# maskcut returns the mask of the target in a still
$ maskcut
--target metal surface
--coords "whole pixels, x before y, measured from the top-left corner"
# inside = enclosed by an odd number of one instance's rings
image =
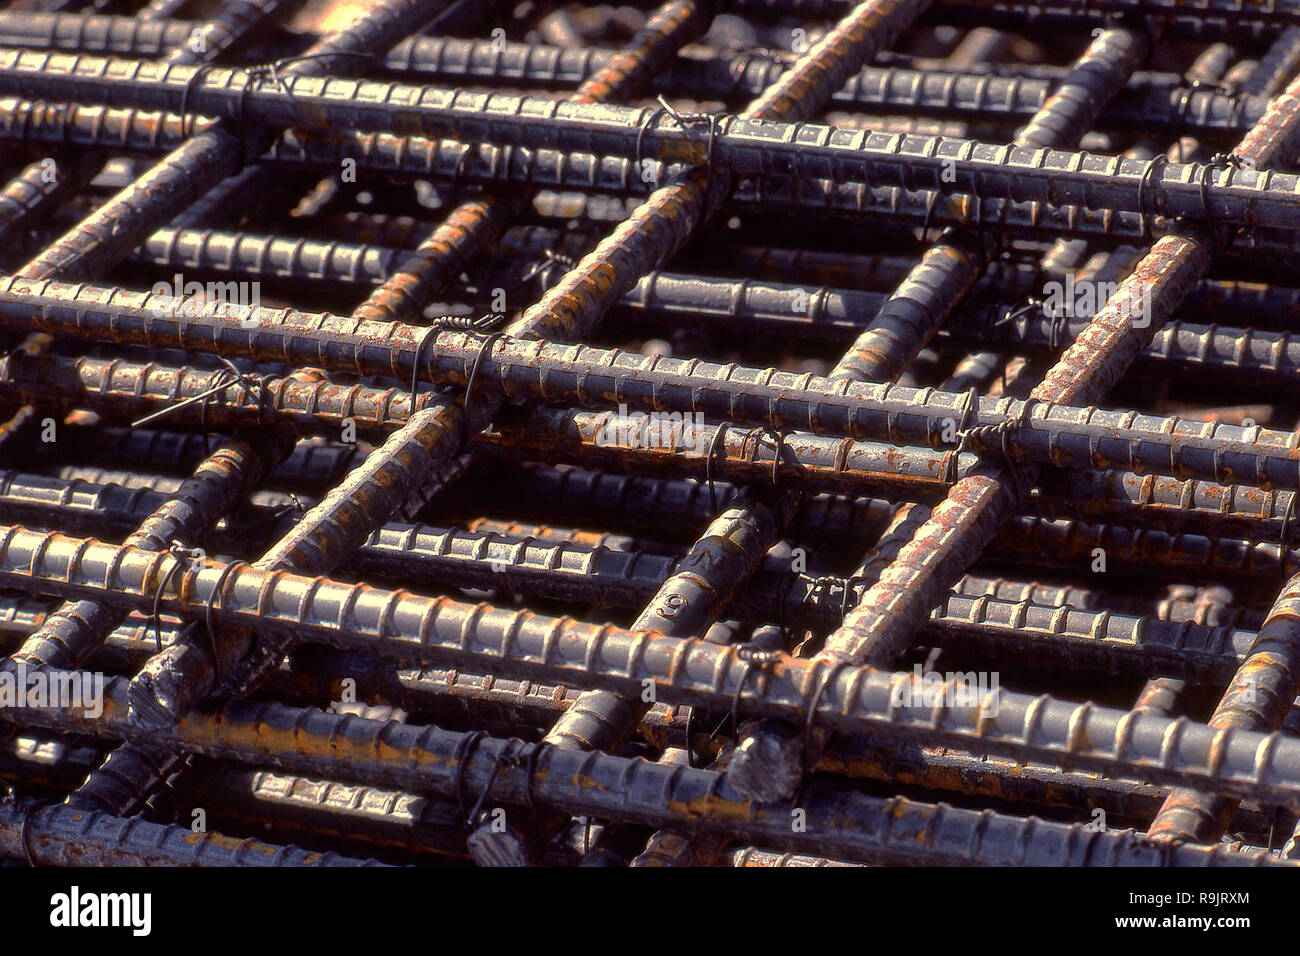
[[[0,856],[17,865],[439,865],[833,867],[853,865],[1294,865],[1300,823],[1300,632],[1294,627],[1300,567],[1300,281],[1292,261],[1300,223],[1300,8],[1289,1],[681,0],[614,8],[389,0],[359,9],[258,0],[182,5],[160,0],[140,7],[0,8],[0,135],[8,156],[0,217]],[[200,809],[214,830],[187,828]]]

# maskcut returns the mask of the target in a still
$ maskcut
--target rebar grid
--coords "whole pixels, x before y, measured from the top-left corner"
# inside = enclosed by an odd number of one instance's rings
[[[0,11],[0,135],[13,149],[0,199],[0,329],[10,347],[0,371],[0,855],[35,865],[714,865],[1263,865],[1292,863],[1300,801],[1300,646],[1293,624],[1300,566],[1297,292],[1300,11],[1293,4],[1138,0],[1013,4],[979,0],[693,0],[496,29],[485,13],[431,0],[390,0],[335,33],[277,0],[226,0],[190,22],[165,3],[126,13]],[[806,23],[786,49],[736,47],[719,12],[770,38]],[[191,838],[188,815],[202,808],[220,831]]]

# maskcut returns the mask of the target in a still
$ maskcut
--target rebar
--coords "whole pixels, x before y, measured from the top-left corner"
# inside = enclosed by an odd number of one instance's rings
[[[1038,470],[1020,462],[1006,449],[1001,464],[988,460],[951,488],[945,500],[929,514],[837,631],[829,637],[819,657],[828,664],[857,660],[889,662],[904,649],[935,598],[962,574],[1023,498],[1022,484],[1034,485]],[[1029,401],[1094,401],[1103,397],[1164,322],[1191,285],[1207,274],[1217,236],[1202,226],[1188,226],[1156,243],[1029,396]],[[742,791],[775,799],[794,791],[806,757],[801,751],[816,744],[778,727],[759,727],[739,746],[734,771]],[[1268,112],[1237,146],[1240,162],[1265,166],[1291,158],[1300,142],[1294,141],[1300,125],[1300,81],[1293,81],[1287,92],[1271,103]],[[864,370],[845,367],[845,375],[859,378]]]
[[[272,88],[260,77],[222,68],[158,67],[149,62],[0,50],[0,90],[19,94],[178,111],[184,103],[193,113],[269,125],[327,129],[338,126],[457,136],[470,141],[538,148],[592,149],[638,159],[643,156],[689,162],[702,148],[691,130],[650,122],[655,110],[462,91],[375,81],[335,80],[298,72]],[[710,163],[737,175],[790,175],[839,183],[879,184],[1030,202],[1051,202],[1263,227],[1300,228],[1300,203],[1294,199],[1298,176],[1266,168],[1169,162],[1153,170],[1146,162],[1032,146],[998,146],[959,139],[858,132],[745,117],[719,117],[709,151]]]
[[[0,842],[6,865],[538,865],[542,866],[1277,865],[1300,858],[1300,666],[1292,623],[1300,571],[1299,282],[1295,281],[1300,11],[1292,1],[678,0],[622,8],[388,0],[331,35],[340,4],[158,2],[125,16],[120,5],[8,5],[0,20],[0,130],[15,178],[0,198]]]

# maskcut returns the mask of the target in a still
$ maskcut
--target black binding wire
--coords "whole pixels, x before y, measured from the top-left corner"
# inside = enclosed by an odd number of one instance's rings
[[[376,59],[372,54],[350,51],[331,52],[321,51],[312,53],[306,53],[285,57],[269,63],[250,66],[243,71],[259,86],[268,79],[278,85],[286,94],[292,97],[292,89],[287,80],[280,72],[289,64],[336,57],[350,57],[360,59],[368,63]],[[254,84],[250,82],[246,90]]]
[[[413,363],[411,383],[411,414],[413,417],[419,406],[421,397],[419,392],[421,365],[421,359],[427,344],[433,340],[441,330],[436,322],[425,329],[417,342],[413,359]]]
[[[224,589],[230,577],[238,570],[250,567],[247,562],[235,561],[226,566],[219,577],[206,604],[204,621],[206,626],[216,683],[220,684],[222,680],[222,667],[221,656],[217,640],[216,624],[214,616],[217,602],[222,599]]]
[[[1028,296],[1020,306],[1004,308],[997,318],[987,324],[987,334],[993,336],[997,334],[998,330],[1002,330],[1004,352],[1010,352],[1012,345],[1012,334],[1015,328],[1015,323],[1020,319],[1030,315],[1036,311],[1044,315],[1045,300],[1035,296]],[[1003,390],[1007,391],[1007,368],[1009,363],[1003,362],[1001,368],[1001,379]]]
[[[726,429],[734,424],[732,421],[725,421],[717,425],[706,454],[705,467],[705,477],[709,492],[712,516],[716,517],[718,510],[718,506],[712,468],[712,464],[719,444],[723,439]]]
[[[931,227],[932,218],[937,207],[941,195],[936,189],[929,192],[929,198],[926,205],[926,209],[921,228],[921,233],[920,240],[922,244],[926,244],[928,240],[928,234]]]
[[[541,815],[536,805],[534,791],[537,762],[544,751],[548,749],[548,745],[541,743],[535,743],[528,746],[528,755],[522,762],[525,770],[524,804],[532,816],[538,831],[542,829]]]
[[[197,67],[186,82],[182,92],[178,111],[180,122],[180,132],[182,137],[186,139],[193,137],[196,117],[188,115],[188,102],[192,95],[194,87],[209,73],[217,67],[215,63],[205,63]]]
[[[474,806],[466,820],[466,826],[476,826],[483,805],[502,767],[519,765],[519,758],[515,751],[523,742],[515,738],[509,738],[502,746],[495,757],[491,771],[482,791],[476,801]]]
[[[411,413],[414,414],[419,405],[419,391],[421,367],[421,360],[427,345],[442,331],[458,331],[479,334],[485,333],[500,324],[505,316],[492,314],[487,314],[479,317],[449,315],[435,318],[421,335],[417,342],[413,362],[411,385]],[[470,379],[471,386],[482,354],[481,349],[479,356],[476,360]],[[490,337],[489,341],[500,337],[501,333],[497,333],[495,337]],[[468,409],[468,389],[467,385],[466,409]]]
[[[1236,95],[1223,84],[1196,77],[1180,90],[1179,103],[1177,110],[1177,114],[1180,125],[1186,126],[1191,102],[1195,93],[1205,90],[1215,93],[1222,93],[1229,96]],[[1182,155],[1181,138],[1179,142],[1180,156],[1180,162]]]
[[[504,336],[505,332],[493,332],[486,337],[474,359],[466,384],[462,414],[462,446],[469,436],[471,402],[474,387],[480,368],[485,356],[489,354],[494,344]]]
[[[967,393],[963,402],[962,413],[955,432],[958,442],[956,447],[948,452],[944,468],[943,480],[948,486],[957,483],[960,454],[966,445],[965,436],[970,420],[978,405],[979,393],[977,387],[971,387]]]
[[[824,671],[811,700],[804,728],[804,745],[802,755],[801,785],[797,789],[792,801],[792,806],[797,806],[808,777],[812,768],[812,754],[817,715],[821,699],[827,687],[843,669],[855,665],[849,660],[839,660]]]
[[[174,559],[171,566],[160,582],[155,592],[151,618],[154,631],[157,652],[162,653],[161,626],[161,606],[164,594],[178,571],[182,570],[185,561],[192,563],[202,559],[205,555],[202,549],[185,547],[176,541],[172,541],[167,551]]]
[[[1154,234],[1151,221],[1154,217],[1160,215],[1158,191],[1152,198],[1151,208],[1148,212],[1146,197],[1146,192],[1149,182],[1157,171],[1169,163],[1169,157],[1164,153],[1160,153],[1148,161],[1138,182],[1137,201],[1138,212],[1142,221],[1142,235],[1145,240],[1151,241]]]
[[[751,432],[774,437],[774,456],[770,478],[777,514],[779,529],[784,529],[787,519],[785,501],[780,482],[780,473],[781,455],[787,433],[771,425],[758,427]]]
[[[786,575],[778,596],[777,611],[777,626],[786,627],[785,611],[789,598],[789,593],[796,582],[806,577],[801,572],[792,572]]]
[[[0,785],[5,787],[6,793],[0,800],[0,806],[10,805],[21,817],[19,829],[19,838],[27,864],[34,869],[39,866],[33,853],[29,832],[29,821],[32,813],[41,807],[41,803],[32,803],[25,807],[20,804],[16,790],[10,782],[0,781]]]
[[[783,652],[758,646],[751,643],[743,643],[734,648],[736,658],[744,663],[745,667],[733,696],[729,714],[733,731],[733,737],[739,734],[739,724],[738,711],[742,692],[752,670],[758,668],[760,672],[759,681],[760,694],[762,693],[764,679],[770,671],[784,656]]]
[[[487,735],[485,731],[473,731],[460,738],[452,755],[456,762],[456,771],[453,783],[453,788],[460,814],[465,825],[469,826],[469,816],[466,809],[464,794],[464,778],[466,765],[474,750]]]
[[[687,758],[687,766],[692,769],[696,767],[695,756],[693,741],[693,730],[695,718],[695,708],[692,706],[687,708],[685,732],[685,750]]]
[[[465,150],[458,158],[453,170],[452,183],[451,185],[453,194],[458,194],[460,191],[460,181],[464,171],[465,164],[471,155],[483,156],[481,151],[483,143],[475,143],[468,146]]]
[[[706,167],[705,197],[711,193],[714,167],[713,156],[715,143],[719,125],[719,116],[711,113],[683,113],[676,110],[662,94],[658,98],[658,106],[649,113],[638,127],[634,153],[636,175],[640,176],[643,166],[642,149],[645,134],[651,127],[655,126],[664,115],[670,116],[682,131],[689,137],[694,131],[707,126],[708,133],[704,159],[696,167],[702,165]]]
[[[858,584],[864,583],[867,579],[857,575],[847,577],[843,581],[843,597],[841,609],[842,623],[847,617],[847,615],[852,608],[850,604],[853,597],[853,589]]]
[[[1198,184],[1204,221],[1212,226],[1214,222],[1209,205],[1209,190],[1215,170],[1242,170],[1249,166],[1243,156],[1235,153],[1215,153],[1208,162],[1202,167]],[[1226,251],[1239,231],[1229,227],[1225,229],[1216,229],[1211,232],[1216,238],[1217,254]]]
[[[1049,319],[1049,348],[1055,353],[1060,346],[1061,334],[1069,331],[1069,317],[1063,309],[1062,311],[1046,317]]]
[[[1018,415],[1007,418],[995,424],[974,427],[959,433],[961,440],[959,450],[965,450],[972,438],[996,438],[1000,440],[1001,455],[1008,470],[1011,474],[1016,487],[1017,504],[1022,504],[1028,489],[1024,487],[1023,469],[1014,456],[1012,441],[1014,436],[1020,429],[1029,427],[1031,420],[1031,410],[1038,400],[1031,398],[1025,401]]]
[[[153,412],[131,423],[131,427],[135,428],[151,424],[173,413],[196,403],[201,403],[201,426],[206,432],[208,402],[230,387],[238,385],[248,394],[257,394],[258,425],[265,428],[265,409],[267,402],[268,383],[271,376],[259,376],[249,372],[242,372],[229,358],[219,357],[219,361],[226,367],[217,370],[210,386],[193,396]]]
[[[822,592],[829,596],[834,593],[834,589],[842,583],[844,579],[831,575],[825,575],[814,577],[807,575],[795,574],[795,578],[808,581],[808,599],[814,599],[818,593]]]
[[[1288,542],[1289,538],[1288,533],[1290,523],[1294,516],[1297,492],[1291,492],[1286,506],[1283,513],[1280,534],[1280,541],[1281,545],[1284,550],[1288,548]]]
[[[550,286],[550,278],[557,266],[562,267],[567,270],[571,270],[577,266],[576,260],[571,257],[548,248],[542,250],[542,258],[536,261],[515,284],[515,289],[540,276],[542,288],[547,290]]]

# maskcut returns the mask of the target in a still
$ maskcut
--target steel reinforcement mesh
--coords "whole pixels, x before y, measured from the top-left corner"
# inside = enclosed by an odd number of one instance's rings
[[[672,0],[623,6],[489,0],[19,1],[0,8],[0,853],[12,865],[489,866],[1296,865],[1300,806],[1300,272],[1300,3],[1295,0]]]

